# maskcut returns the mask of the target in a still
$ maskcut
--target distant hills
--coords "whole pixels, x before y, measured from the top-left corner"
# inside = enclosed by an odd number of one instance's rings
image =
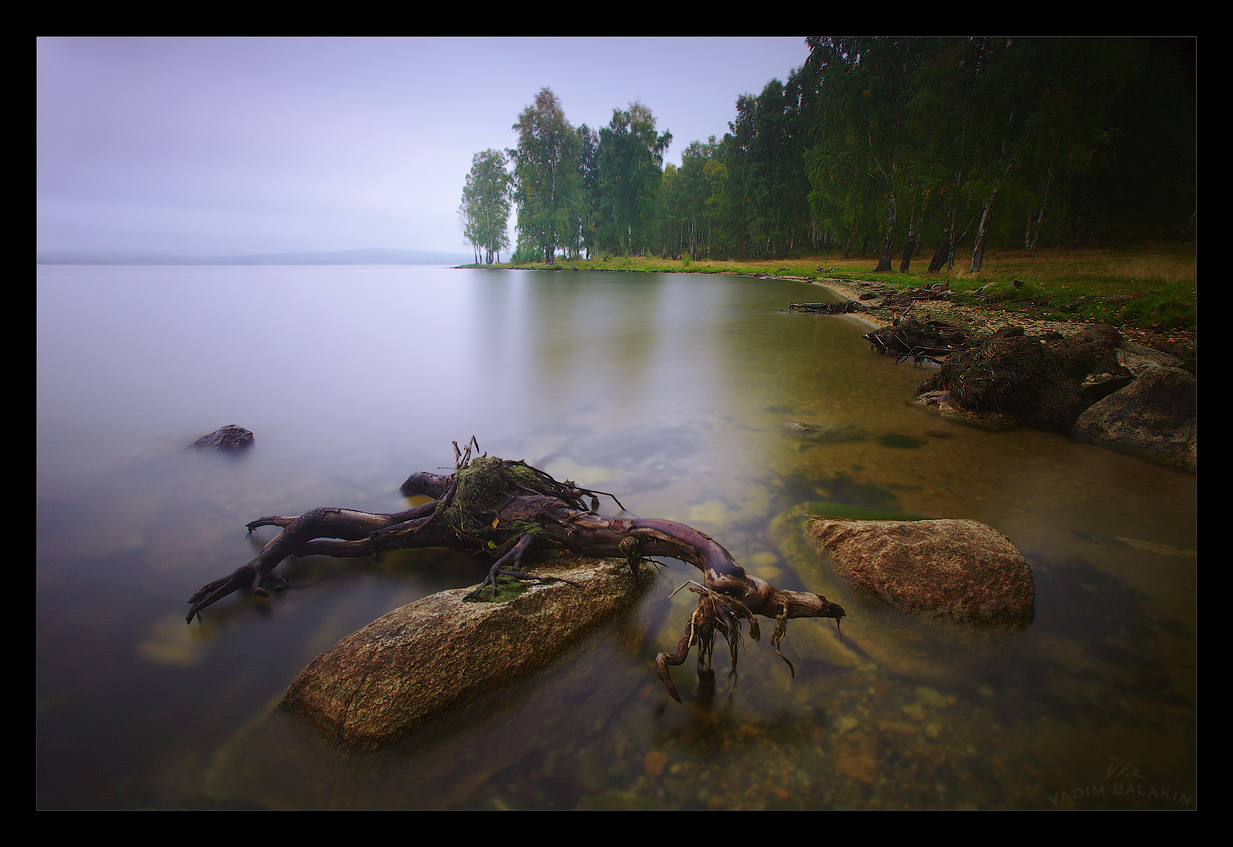
[[[263,254],[205,257],[135,255],[111,253],[61,252],[36,252],[36,264],[171,265],[383,265],[462,264],[474,262],[474,257],[469,254],[457,254],[427,251],[374,248],[342,251]]]

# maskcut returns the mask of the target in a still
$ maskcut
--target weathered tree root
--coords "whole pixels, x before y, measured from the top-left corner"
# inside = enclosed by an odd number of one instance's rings
[[[842,301],[815,303],[789,303],[789,310],[827,314],[845,314],[862,311],[866,308],[860,301],[850,300],[843,300]]]
[[[203,586],[189,600],[188,622],[231,593],[246,590],[264,598],[286,582],[272,571],[289,556],[376,557],[388,550],[449,546],[494,560],[488,576],[467,598],[479,600],[487,587],[496,595],[496,577],[508,574],[520,579],[542,579],[524,568],[527,558],[535,549],[553,549],[594,556],[624,558],[635,575],[640,563],[654,556],[679,559],[702,570],[703,584],[691,583],[689,588],[701,597],[676,653],[657,656],[658,674],[672,696],[680,701],[667,667],[682,664],[692,646],[698,646],[700,678],[713,677],[711,657],[716,634],[728,642],[734,673],[743,622],[748,622],[751,638],[759,639],[758,614],[778,621],[772,644],[785,663],[779,647],[789,618],[820,617],[842,619],[845,610],[820,595],[779,589],[744,570],[720,544],[696,529],[670,520],[604,517],[596,513],[600,492],[559,481],[524,462],[485,456],[472,459],[473,438],[464,451],[455,446],[455,472],[448,476],[426,473],[413,474],[401,487],[404,495],[428,495],[432,501],[398,513],[378,514],[339,508],[318,508],[294,517],[265,516],[248,524],[249,530],[270,525],[282,529],[252,560],[227,576]]]
[[[691,582],[686,586],[699,596],[698,606],[692,614],[687,630],[679,642],[675,653],[660,652],[656,657],[657,675],[676,702],[682,702],[670,675],[669,667],[683,664],[692,646],[698,646],[698,675],[703,696],[708,698],[715,682],[712,661],[716,635],[722,635],[728,644],[731,663],[730,675],[735,677],[742,634],[742,622],[748,622],[750,636],[755,642],[760,641],[760,629],[756,616],[738,600],[730,596]],[[776,654],[786,663],[793,678],[795,674],[794,666],[780,650],[780,644],[786,633],[786,622],[789,617],[797,616],[786,603],[778,616],[774,616],[777,623],[771,642]],[[827,603],[828,608],[813,616],[835,618],[837,627],[844,614],[843,609],[837,605]]]
[[[870,342],[872,350],[881,354],[896,356],[896,365],[910,358],[918,365],[926,361],[939,365],[949,354],[969,349],[973,343],[962,330],[943,322],[931,320],[923,322],[908,318],[865,334],[864,338]]]

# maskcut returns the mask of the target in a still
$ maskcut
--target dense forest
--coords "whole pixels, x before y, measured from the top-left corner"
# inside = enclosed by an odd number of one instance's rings
[[[515,148],[477,152],[464,188],[459,220],[478,262],[493,263],[510,249],[508,219],[515,213],[514,262],[554,262],[558,256],[646,255],[717,260],[776,258],[827,251],[872,255],[879,271],[906,270],[915,256],[927,257],[932,270],[953,266],[960,247],[976,273],[988,247],[1029,249],[1106,239],[1193,238],[1196,221],[1196,54],[1192,38],[809,37],[810,57],[783,82],[773,78],[758,95],[742,94],[723,140],[691,141],[676,165],[662,161],[672,135],[658,130],[651,110],[640,102],[614,111],[611,122],[598,130],[570,124],[556,95],[544,88],[517,119]]]

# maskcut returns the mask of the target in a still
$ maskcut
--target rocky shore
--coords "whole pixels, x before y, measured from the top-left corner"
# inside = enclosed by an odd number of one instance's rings
[[[1069,337],[1090,324],[1079,321],[1058,321],[1039,317],[1029,307],[1021,306],[1011,309],[999,304],[983,306],[954,303],[948,299],[917,301],[912,310],[917,319],[945,321],[975,334],[990,334],[1006,326],[1021,326],[1027,334],[1038,335],[1053,331]],[[800,279],[822,286],[845,298],[860,301],[866,308],[856,315],[876,327],[890,324],[895,316],[892,308],[883,304],[889,297],[902,293],[903,289],[878,283],[836,279]],[[1134,327],[1117,327],[1126,339],[1174,356],[1184,362],[1193,362],[1195,358],[1196,337],[1193,331],[1157,331]]]
[[[824,279],[812,281],[861,306],[851,314],[875,327],[866,337],[877,349],[940,365],[940,371],[919,385],[917,404],[941,416],[995,429],[1024,426],[1067,434],[1075,439],[1134,454],[1194,473],[1197,469],[1197,391],[1195,333],[1165,332],[1084,322],[1051,320],[1023,305],[955,303],[944,285],[916,291],[870,282]],[[925,331],[944,334],[946,342],[919,341]]]

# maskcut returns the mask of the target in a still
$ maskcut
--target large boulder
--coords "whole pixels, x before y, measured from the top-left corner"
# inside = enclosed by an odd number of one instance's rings
[[[1111,448],[1132,452],[1192,471],[1196,465],[1197,382],[1175,357],[1126,340],[1112,327],[1096,324],[1067,337],[1054,333],[1033,337],[1017,327],[1004,327],[978,346],[949,356],[935,375],[918,386],[916,404],[948,418],[996,429],[1024,426],[1062,433]]]
[[[1077,439],[1159,460],[1191,472],[1197,469],[1197,380],[1190,372],[1170,367],[1152,366],[1142,371],[1134,381],[1091,405],[1078,418],[1071,434]]]
[[[537,575],[557,577],[560,581],[532,583],[519,595],[499,602],[464,601],[468,588],[438,593],[397,609],[347,637],[311,662],[290,685],[279,706],[305,719],[342,748],[377,748],[465,703],[528,675],[591,631],[633,607],[644,590],[654,582],[654,573],[642,568],[636,581],[626,561],[565,556],[535,568]]]
[[[885,600],[849,579],[849,569],[839,562],[840,551],[826,549],[824,528],[816,522],[811,533],[809,524],[824,519],[855,524],[922,522],[920,516],[847,506],[831,502],[805,502],[774,518],[767,531],[786,562],[797,570],[802,580],[847,610],[840,633],[835,627],[798,627],[791,636],[798,653],[817,657],[836,666],[882,674],[888,673],[938,685],[958,685],[981,673],[978,668],[997,662],[1012,648],[1025,627],[1022,622],[1005,625],[979,625],[956,621],[951,615],[937,610],[915,613]],[[932,582],[940,586],[943,580],[935,572]],[[928,523],[917,529],[928,532]]]
[[[828,552],[833,570],[855,587],[903,611],[964,625],[993,625],[1017,627],[1030,623],[1034,615],[1034,582],[1030,566],[1017,548],[1003,535],[985,524],[970,520],[852,520],[818,517],[806,521],[805,537]]]

